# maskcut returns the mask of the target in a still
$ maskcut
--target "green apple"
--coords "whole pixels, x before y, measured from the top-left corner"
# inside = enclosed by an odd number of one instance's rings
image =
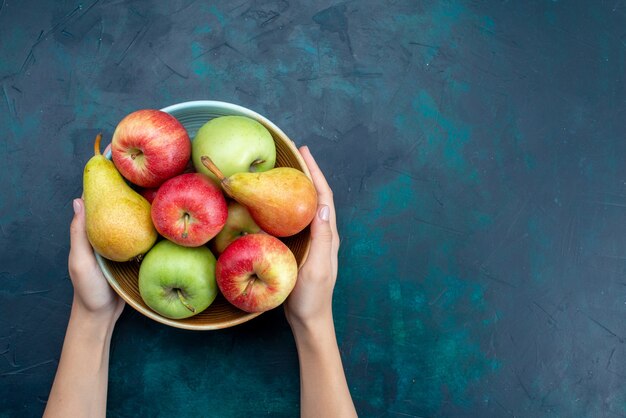
[[[235,201],[228,202],[228,213],[226,223],[219,233],[215,237],[213,241],[213,248],[217,254],[221,254],[226,248],[231,243],[242,236],[253,233],[259,233],[263,232],[259,226],[254,221],[246,207]]]
[[[139,291],[142,298],[149,307],[163,316],[174,319],[180,319],[190,317],[203,311],[215,300],[217,293],[215,274],[216,259],[207,247],[183,247],[167,240],[163,240],[158,243],[146,254],[140,266],[139,275]]]
[[[211,120],[201,127],[197,133],[192,143],[192,160],[196,171],[209,175],[217,183],[217,178],[201,162],[201,156],[209,156],[222,173],[227,177],[239,172],[261,172],[274,168],[276,157],[276,150],[273,138],[269,131],[260,123],[253,119],[241,116],[223,116]]]

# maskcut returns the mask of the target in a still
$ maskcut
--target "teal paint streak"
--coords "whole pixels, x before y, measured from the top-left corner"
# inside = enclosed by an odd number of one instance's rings
[[[227,101],[244,104],[237,99],[237,86],[247,85],[244,90],[259,96],[270,102],[279,102],[286,93],[286,87],[276,75],[293,73],[296,64],[283,61],[278,58],[263,64],[249,61],[244,59],[236,65],[227,65],[225,60],[215,58],[215,54],[207,53],[208,47],[197,40],[190,43],[190,67],[193,78],[200,78],[205,84],[209,95],[227,92],[228,97],[210,96],[215,99],[220,98]],[[235,53],[226,47],[222,47],[221,54]],[[250,95],[245,93],[244,98],[249,99]],[[232,96],[232,90],[235,90],[235,97]]]
[[[549,10],[544,12],[544,17],[545,17],[547,22],[551,25],[555,25],[556,24],[556,20],[557,18],[555,13],[554,12],[554,11]]]
[[[470,86],[469,84],[452,78],[452,77],[448,76],[449,82],[452,89],[452,91],[456,92],[457,95],[461,93],[468,93],[470,90]]]
[[[435,2],[429,6],[428,12],[423,12],[412,14],[393,16],[389,22],[385,22],[403,33],[403,38],[417,40],[421,43],[436,46],[448,41],[455,27],[467,13],[467,9],[459,2]],[[439,53],[438,48],[421,48],[418,53],[424,63],[431,63]]]
[[[451,118],[444,114],[430,94],[423,90],[412,100],[411,106],[413,111],[412,115],[396,115],[394,122],[402,129],[414,129],[424,135],[426,140],[424,146],[420,148],[420,163],[429,165],[442,164],[444,169],[451,169],[463,177],[465,181],[478,182],[479,178],[478,172],[471,165],[464,156],[464,148],[471,139],[471,128],[462,122]]]
[[[521,131],[520,127],[514,122],[510,133],[512,135],[513,141],[516,147],[520,152],[522,154],[525,165],[530,170],[534,169],[537,165],[537,160],[535,156],[528,152],[524,152],[523,148],[528,142],[524,135]],[[509,117],[514,120],[514,114]],[[500,165],[504,164],[503,160]]]
[[[7,59],[7,57],[14,55],[16,50],[22,50],[14,47],[25,43],[29,37],[23,28],[19,25],[8,25],[4,24],[10,28],[5,35],[3,32],[3,37],[0,43],[0,57],[4,57],[0,61],[0,74],[1,76],[18,72],[23,62],[27,57],[25,54],[20,60],[16,59]],[[24,48],[23,51],[28,51],[28,48]]]
[[[196,35],[200,35],[212,33],[212,29],[210,25],[206,24],[202,25],[201,25],[194,28],[193,33]]]
[[[394,309],[392,312],[392,338],[394,343],[403,346],[406,341],[406,333],[405,324],[401,309]],[[400,283],[393,281],[389,285],[389,295],[393,306],[400,306],[403,301]]]
[[[426,299],[431,300],[422,319],[428,326],[419,338],[426,341],[422,347],[424,359],[419,366],[421,374],[425,379],[417,389],[417,393],[424,393],[422,396],[428,411],[436,411],[443,400],[442,387],[446,387],[454,402],[459,405],[471,405],[466,390],[486,375],[493,372],[499,368],[499,362],[482,352],[471,333],[470,329],[478,330],[491,328],[491,324],[476,321],[471,327],[463,324],[471,311],[474,319],[487,315],[487,307],[482,286],[469,280],[448,274],[438,267],[431,267],[429,274],[426,276],[424,290]],[[438,322],[435,318],[440,318]]]
[[[184,415],[195,416],[257,416],[261,413],[273,416],[288,416],[297,411],[298,387],[297,358],[294,350],[286,357],[276,358],[274,352],[282,350],[280,346],[293,344],[293,337],[287,326],[271,336],[262,336],[251,339],[236,333],[228,335],[201,335],[197,333],[183,332],[171,334],[166,328],[150,324],[150,329],[136,332],[125,340],[116,340],[117,353],[124,352],[124,357],[112,353],[110,391],[113,397],[120,396],[129,401],[115,405],[116,416],[147,416],[168,417]],[[136,387],[134,391],[118,393],[118,387]],[[223,356],[232,350],[239,352],[238,356]],[[238,391],[233,389],[243,385],[247,390]],[[145,399],[156,399],[154,404],[146,403]],[[181,401],[164,403],[164,399]]]
[[[191,50],[192,60],[194,60],[198,58],[205,52],[204,48],[201,43],[197,41],[193,41],[191,44]]]
[[[195,41],[191,43],[191,53],[192,57],[191,64],[191,69],[195,75],[202,78],[206,78],[210,79],[219,75],[218,71],[208,62],[210,58],[209,54],[203,54],[206,52],[204,48],[200,42]]]
[[[301,27],[296,27],[290,39],[290,45],[294,48],[299,49],[313,56],[317,57],[318,52],[318,48],[310,37]]]
[[[476,229],[486,229],[492,225],[494,221],[492,216],[490,214],[473,210],[472,209],[469,213],[473,220],[471,223],[475,226]]]
[[[384,342],[390,340],[391,373],[398,378],[394,403],[385,405],[384,410],[402,410],[402,400],[411,399],[423,416],[435,415],[446,398],[462,408],[470,405],[469,389],[487,376],[500,370],[501,362],[485,352],[479,343],[485,335],[490,334],[497,318],[485,297],[489,289],[458,271],[457,253],[463,246],[456,236],[439,232],[431,226],[413,221],[413,217],[429,220],[441,219],[475,230],[487,229],[494,224],[493,214],[476,209],[468,210],[447,206],[434,210],[430,191],[420,188],[409,176],[398,176],[370,191],[371,200],[354,203],[359,209],[339,216],[349,219],[350,236],[349,247],[343,258],[350,260],[350,265],[342,267],[341,276],[356,278],[361,286],[375,286],[383,280],[388,280],[386,292],[376,288],[367,300],[347,302],[344,309],[354,312],[378,312],[381,305],[391,306],[388,316],[366,326],[362,333],[371,336],[369,341],[357,344],[352,350],[352,364],[358,363],[359,356],[368,353],[370,367],[386,367],[379,351]],[[471,161],[473,127],[454,115],[455,109],[436,101],[438,94],[417,86],[415,95],[407,101],[396,105],[396,112],[389,117],[399,139],[410,146],[419,141],[414,153],[407,162],[414,172],[423,168],[434,169],[440,181],[464,184],[470,187],[480,186],[482,179]],[[437,25],[420,15],[394,16],[393,24],[404,38],[435,46],[443,44],[452,47],[449,38],[463,17],[463,6],[441,3],[433,6],[425,15],[438,14]],[[456,72],[451,68],[444,72],[448,102],[457,103],[471,93],[470,85],[455,78]],[[379,405],[389,381],[378,378],[368,385],[368,404]],[[428,64],[440,54],[438,48],[420,47],[411,51]],[[430,249],[423,253],[412,253],[411,248],[428,244]],[[484,17],[482,23],[487,30],[495,30],[495,23]],[[406,352],[412,352],[413,361],[406,362]],[[340,329],[347,326],[345,318],[339,321]]]
[[[533,216],[528,220],[527,227],[530,240],[529,257],[529,265],[531,278],[536,283],[541,283],[547,278],[552,277],[559,272],[554,270],[554,264],[549,261],[552,259],[552,254],[555,250],[556,243],[553,236],[549,235],[545,232],[550,230],[552,226],[547,218],[540,216]]]
[[[225,26],[228,22],[228,20],[226,16],[215,6],[211,6],[209,9],[210,13],[214,15],[217,19],[221,26]]]
[[[339,289],[336,297],[337,311],[382,312],[380,306],[388,306],[388,317],[372,318],[381,322],[359,323],[362,333],[370,337],[366,340],[356,340],[351,351],[351,364],[358,364],[358,359],[367,354],[369,367],[380,368],[390,367],[390,373],[397,377],[395,400],[383,407],[387,410],[400,409],[403,401],[410,398],[422,413],[435,414],[447,396],[456,406],[467,407],[471,405],[468,390],[486,376],[499,370],[499,362],[482,351],[478,342],[482,333],[489,333],[494,320],[485,296],[486,288],[470,278],[460,276],[456,270],[455,256],[460,244],[453,236],[438,236],[438,244],[425,254],[414,254],[402,251],[403,245],[396,242],[409,236],[416,243],[433,243],[431,227],[410,222],[412,216],[427,211],[429,206],[414,188],[412,180],[405,176],[399,176],[371,191],[371,200],[355,203],[360,210],[351,214],[339,214],[339,218],[349,218],[350,236],[346,252],[341,258],[351,261],[341,266],[340,277],[351,277],[362,286],[375,288],[365,300],[347,300]],[[368,404],[379,406],[389,382],[379,376],[366,375],[362,378],[368,380]],[[338,329],[345,329],[348,320],[338,317]],[[385,293],[375,286],[384,281],[388,281]],[[386,341],[393,341],[386,354],[384,347]],[[405,356],[408,352],[412,353],[410,362]],[[467,323],[468,318],[472,318],[472,324]]]
[[[623,390],[614,392],[614,395],[592,401],[585,400],[585,393],[580,389],[581,382],[592,380],[593,376],[580,368],[580,355],[574,354],[573,350],[564,350],[562,354],[563,360],[552,366],[559,377],[575,370],[579,372],[579,379],[560,379],[556,380],[552,377],[547,379],[541,376],[534,378],[529,386],[532,393],[542,394],[541,400],[547,404],[557,404],[558,408],[554,416],[563,417],[599,417],[606,416],[607,404],[616,405],[613,410],[617,416],[622,415],[626,410],[626,394]],[[588,353],[590,357],[599,355],[597,353]],[[618,405],[623,405],[624,409],[620,410]],[[577,341],[568,341],[573,345]],[[569,402],[562,402],[562,400],[573,400]],[[584,403],[577,401],[582,399]]]
[[[489,16],[484,16],[482,21],[483,25],[484,28],[489,31],[492,32],[496,29],[496,25],[494,20]]]
[[[308,92],[311,96],[318,98],[322,97],[324,91],[328,91],[335,95],[339,95],[339,97],[350,98],[362,94],[362,90],[361,87],[351,80],[339,77],[327,77],[323,78],[320,78],[307,84]]]

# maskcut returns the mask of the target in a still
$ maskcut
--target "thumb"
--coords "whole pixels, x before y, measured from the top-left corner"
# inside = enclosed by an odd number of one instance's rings
[[[78,198],[73,201],[74,216],[70,228],[71,252],[80,258],[87,256],[87,257],[92,256],[92,249],[87,236],[85,225],[85,218],[84,203],[82,199]]]
[[[329,206],[323,204],[318,206],[317,214],[311,224],[311,235],[312,239],[311,248],[311,255],[323,257],[328,257],[332,248],[332,241],[333,235],[329,220],[330,218],[330,210]]]

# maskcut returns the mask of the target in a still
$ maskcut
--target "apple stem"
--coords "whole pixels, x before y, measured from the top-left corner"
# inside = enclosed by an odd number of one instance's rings
[[[180,301],[187,309],[193,313],[197,312],[196,311],[194,307],[189,304],[183,295],[181,291],[181,289],[176,289],[178,296],[178,297]]]
[[[190,215],[187,213],[185,213],[184,218],[184,230],[182,234],[182,238],[187,238],[188,236],[188,226]]]
[[[257,166],[265,162],[265,160],[263,159],[255,159],[250,165],[250,171],[252,172],[256,172],[257,170]]]
[[[222,181],[226,178],[223,174],[210,158],[211,157],[205,156],[201,156],[201,161],[204,166],[208,169],[221,181]]]
[[[102,133],[98,133],[95,140],[94,145],[94,155],[101,155],[100,149],[100,145],[102,137]]]
[[[247,296],[252,288],[252,286],[256,280],[257,278],[257,276],[256,275],[252,275],[248,282],[248,283],[246,287],[243,292],[243,296]]]

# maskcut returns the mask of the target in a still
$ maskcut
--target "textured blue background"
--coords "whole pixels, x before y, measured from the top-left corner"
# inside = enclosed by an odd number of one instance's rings
[[[94,134],[102,129],[108,139],[122,116],[138,108],[156,108],[193,99],[217,99],[241,104],[268,116],[299,144],[309,144],[334,188],[342,240],[339,278],[334,302],[337,328],[349,384],[359,413],[365,417],[471,416],[492,417],[626,416],[626,168],[626,1],[598,1],[308,1],[39,1],[0,1],[0,417],[41,415],[55,373],[73,292],[66,271],[71,200],[81,194],[82,166],[90,156]],[[113,337],[108,415],[112,417],[227,416],[297,416],[300,403],[295,345],[280,309],[242,326],[218,332],[192,333],[161,326],[126,308]]]

